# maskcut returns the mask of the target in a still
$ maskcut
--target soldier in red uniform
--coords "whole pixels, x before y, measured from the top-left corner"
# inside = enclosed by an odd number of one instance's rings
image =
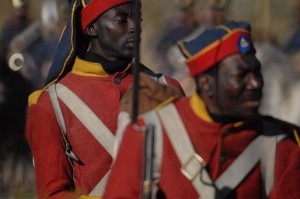
[[[183,54],[187,57],[186,64],[198,87],[191,97],[179,99],[159,109],[142,114],[135,125],[128,125],[125,129],[119,149],[103,198],[107,199],[116,198],[140,198],[142,194],[149,194],[149,189],[152,181],[152,196],[175,199],[218,198],[300,198],[299,184],[300,178],[300,155],[298,127],[272,117],[259,114],[258,110],[262,96],[263,80],[260,63],[256,57],[251,37],[251,29],[248,23],[231,21],[222,25],[205,31],[189,42],[179,42],[179,47]],[[143,145],[144,133],[140,131],[146,125],[153,124],[155,128],[154,141],[154,155],[152,164],[150,155],[143,161]],[[144,165],[153,165],[153,177],[144,181],[142,179],[147,171]],[[147,162],[151,164],[143,164]]]
[[[131,83],[133,78],[131,71],[135,46],[134,37],[136,31],[133,16],[133,2],[128,0],[87,0],[83,1],[69,1],[70,14],[68,23],[61,38],[59,45],[47,78],[45,88],[35,92],[29,97],[29,108],[26,135],[33,154],[36,178],[38,197],[43,198],[60,199],[98,197],[102,194],[112,163],[112,151],[120,104],[120,99]],[[182,94],[184,93],[176,80],[155,73],[142,65],[142,71],[157,81],[169,84],[171,90],[176,88]]]

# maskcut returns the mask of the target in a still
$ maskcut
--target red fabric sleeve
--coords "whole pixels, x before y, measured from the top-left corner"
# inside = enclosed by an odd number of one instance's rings
[[[174,79],[170,77],[166,77],[166,80],[169,86],[173,86],[174,87],[180,92],[183,97],[187,96],[186,95],[182,87],[177,80]]]
[[[278,144],[277,147],[276,157],[275,170],[274,188],[270,195],[270,199],[281,199],[279,198],[291,199],[300,198],[300,148],[295,143],[290,140],[284,140]]]
[[[73,186],[72,169],[65,154],[65,148],[63,139],[53,111],[49,108],[52,106],[45,106],[45,104],[36,104],[29,107],[28,120],[27,119],[26,135],[33,154],[35,169],[37,192],[39,198],[43,198],[56,199],[61,198],[78,198],[78,195],[71,192]]]
[[[103,196],[104,199],[120,198],[127,199],[139,199],[141,191],[141,175],[142,171],[143,137],[143,133],[136,131],[130,124],[125,131],[123,137],[116,160],[113,165],[112,173],[111,173],[105,192]]]

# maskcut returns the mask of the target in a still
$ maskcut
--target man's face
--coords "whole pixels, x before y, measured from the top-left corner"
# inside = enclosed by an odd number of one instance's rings
[[[106,12],[96,20],[95,25],[96,30],[97,28],[97,36],[99,47],[99,53],[107,59],[113,61],[121,59],[131,59],[134,54],[135,43],[134,45],[135,27],[133,15],[133,7],[132,2],[128,4],[123,4],[119,6],[115,7],[111,9]]]
[[[261,72],[261,67],[260,63],[254,55],[247,55],[235,54],[224,59],[219,65],[218,77],[215,81],[214,103],[218,108],[220,110],[220,114],[242,119],[257,113],[262,95],[263,82],[263,78]]]

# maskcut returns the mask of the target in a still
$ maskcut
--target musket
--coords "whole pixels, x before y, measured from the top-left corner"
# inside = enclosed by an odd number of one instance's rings
[[[140,22],[141,18],[141,5],[140,0],[134,0],[134,11],[135,17],[134,15],[135,31],[135,49],[133,63],[133,102],[132,119],[132,123],[135,124],[137,120],[138,110],[138,104],[139,86],[139,82],[140,62],[140,44],[141,38],[140,40],[141,30],[141,26]]]
[[[144,199],[152,199],[153,181],[153,170],[154,150],[154,138],[155,132],[154,125],[150,124],[149,123],[146,127],[144,134],[144,138],[143,157],[143,171],[142,175],[143,177],[142,190],[142,194],[141,198]]]
[[[142,188],[141,199],[151,199],[152,197],[153,170],[154,146],[154,125],[148,124],[144,130],[144,141],[143,154],[144,154],[143,158],[142,179]],[[134,11],[135,17],[134,15],[135,28],[136,32],[135,33],[135,50],[133,64],[134,64],[133,69],[133,88],[132,123],[135,125],[137,121],[138,112],[139,80],[139,73],[141,68],[140,59],[140,44],[141,26],[140,21],[141,23],[141,4],[140,0],[134,0]]]

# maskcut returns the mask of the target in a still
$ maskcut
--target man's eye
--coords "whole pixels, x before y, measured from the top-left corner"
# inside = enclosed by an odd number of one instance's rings
[[[128,21],[127,18],[120,18],[113,20],[119,23],[126,23]]]
[[[238,72],[240,73],[237,73],[234,75],[235,79],[239,79],[239,80],[244,78],[246,74],[247,73],[242,72]]]

